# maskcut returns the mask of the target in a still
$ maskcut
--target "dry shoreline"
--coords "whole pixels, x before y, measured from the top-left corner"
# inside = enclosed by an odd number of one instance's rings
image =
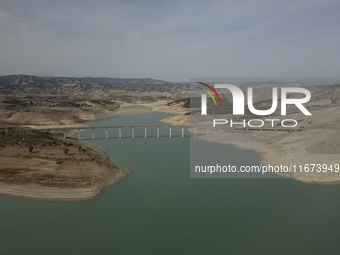
[[[90,147],[94,150],[106,161],[108,166],[104,166],[94,163],[86,163],[94,168],[92,172],[98,172],[99,179],[94,180],[90,185],[82,187],[66,187],[62,185],[58,187],[51,186],[34,183],[15,184],[11,183],[0,182],[0,197],[19,199],[24,200],[58,202],[83,201],[93,199],[98,197],[108,188],[115,185],[129,176],[132,172],[129,170],[115,165],[109,158],[105,152],[81,142],[80,142],[83,146]],[[159,103],[143,104],[132,104],[126,103],[121,105],[121,107],[114,112],[106,112],[98,116],[88,115],[90,116],[85,115],[81,118],[85,121],[92,120],[103,119],[125,115],[133,115],[146,114],[154,111],[154,106],[162,105],[164,102]],[[58,128],[62,127],[66,128],[71,127],[79,127],[81,133],[81,127],[85,127],[85,125],[78,123],[72,123],[68,122],[67,125],[21,125],[24,127],[35,129]],[[76,136],[77,132],[75,129],[71,131],[67,132],[67,136]],[[48,162],[49,165],[52,162]]]
[[[24,200],[57,202],[80,201],[93,199],[99,197],[104,191],[106,189],[118,183],[123,180],[132,173],[130,170],[114,165],[114,163],[110,161],[106,153],[84,143],[80,143],[83,145],[91,148],[96,151],[99,155],[105,159],[109,166],[104,167],[95,163],[88,163],[86,165],[93,164],[89,167],[93,167],[92,172],[98,172],[99,180],[98,178],[89,185],[84,187],[68,187],[62,186],[56,187],[34,183],[17,184],[0,182],[0,193],[1,197],[12,198]],[[106,119],[104,118],[116,117],[124,115],[131,115],[146,114],[154,111],[154,108],[164,103],[163,102],[159,103],[143,104],[132,104],[124,103],[117,111],[106,114],[101,114],[99,119],[89,115],[89,119],[83,116],[83,120]],[[36,125],[23,125],[26,127],[37,129],[41,129],[61,127],[60,125],[55,126],[53,125],[46,126]],[[62,125],[62,127],[78,127],[80,128],[86,126],[79,123],[73,124],[69,123],[68,125]],[[75,136],[78,132],[75,130],[67,132],[67,136]]]
[[[225,144],[230,144],[241,150],[253,151],[261,155],[261,163],[267,166],[269,165],[273,166],[288,165],[292,164],[298,166],[306,164],[318,164],[317,162],[324,164],[339,164],[338,156],[333,155],[309,154],[301,147],[297,148],[294,152],[284,152],[284,149],[279,149],[269,145],[259,139],[253,139],[254,131],[241,131],[235,132],[231,131],[220,134],[218,133],[207,136],[207,135],[200,136],[199,139],[211,142]],[[277,174],[295,179],[306,183],[325,184],[340,184],[340,173],[331,173],[326,176],[321,176],[315,173],[302,173],[296,172],[298,173]]]
[[[239,130],[235,131],[230,128],[226,127],[220,133],[220,127],[214,129],[210,128],[210,136],[202,132],[199,138],[208,141],[227,144],[231,144],[240,149],[252,151],[261,154],[261,163],[267,166],[286,166],[295,165],[298,167],[302,166],[303,170],[306,164],[311,170],[313,164],[327,165],[328,167],[340,164],[340,129],[336,128],[338,122],[334,121],[340,119],[340,107],[338,106],[313,111],[313,118],[307,118],[301,113],[293,113],[284,118],[299,120],[299,127],[305,127],[305,131],[298,132],[276,131],[245,131]],[[300,181],[308,183],[329,184],[340,184],[340,172],[331,171],[321,172],[312,171],[307,169],[307,171],[301,170],[284,173],[276,173],[284,176],[293,178]]]
[[[86,170],[94,173],[92,177],[93,181],[88,185],[76,185],[72,188],[67,182],[64,186],[62,183],[56,186],[47,184],[35,183],[22,183],[18,184],[14,183],[7,183],[3,181],[0,181],[0,195],[1,197],[18,199],[23,200],[58,202],[81,201],[93,199],[98,197],[108,188],[115,185],[129,176],[132,172],[125,168],[117,166],[112,162],[110,161],[109,157],[105,152],[81,142],[73,141],[73,143],[79,143],[84,147],[91,148],[105,163],[104,165],[96,162],[87,163],[82,166],[82,171]],[[143,111],[133,108],[125,110],[124,114],[141,114],[151,112],[153,108],[145,108]],[[51,168],[55,168],[56,163],[49,160],[41,159],[32,157],[40,164]],[[117,113],[103,114],[100,116],[104,119],[123,115],[120,108]],[[24,125],[26,127],[37,129],[41,129],[61,127],[60,125],[56,126]],[[63,125],[62,127],[78,127],[80,128],[86,126],[78,123],[76,124]],[[10,160],[10,157],[5,158],[1,155],[0,160],[3,166],[6,164],[6,160]],[[66,134],[69,136],[74,136],[78,133],[74,130]],[[22,161],[22,166],[18,165],[23,169],[25,161],[21,158],[17,158],[16,161]],[[74,164],[68,166],[70,172],[73,171],[72,167],[79,168]],[[88,120],[93,120],[92,116]],[[33,167],[38,168],[35,165]]]
[[[19,171],[19,175],[17,178],[3,179],[0,182],[0,193],[1,197],[13,198],[23,200],[46,201],[53,202],[80,201],[93,199],[101,195],[104,190],[118,183],[131,174],[130,170],[118,166],[111,162],[109,156],[103,151],[78,141],[73,141],[73,143],[81,145],[91,153],[91,157],[95,157],[95,160],[85,161],[76,161],[71,159],[67,160],[61,164],[56,163],[55,158],[37,156],[11,155],[1,155],[0,160],[1,164],[0,169],[4,171]]]
[[[91,187],[75,188],[48,187],[38,184],[8,184],[0,183],[0,191],[1,197],[9,198],[13,198],[23,200],[37,201],[54,202],[60,202],[83,201],[93,199],[98,197],[108,188],[115,185],[126,178],[131,172],[131,171],[120,167],[120,174],[118,175],[112,176],[112,178],[106,181],[94,183]]]
[[[291,162],[295,164],[311,163],[311,160],[325,160],[329,163],[339,163],[337,155],[311,153],[306,150],[306,145],[301,143],[301,137],[279,133],[269,132],[264,132],[261,134],[253,132],[231,132],[233,131],[212,134],[208,136],[204,135],[199,138],[201,139],[214,142],[231,144],[240,149],[255,151],[257,153],[261,154],[261,162],[265,164],[278,165],[282,164],[282,160]],[[3,197],[26,200],[64,202],[65,201],[80,201],[92,199],[100,196],[104,190],[118,183],[131,174],[130,170],[118,167],[112,172],[106,172],[106,178],[94,182],[90,185],[85,187],[50,187],[34,183],[24,184],[7,184],[0,181],[0,195]],[[176,116],[161,121],[175,125],[189,125],[189,115],[184,115],[188,110],[181,107],[165,107],[166,101],[160,101],[155,103],[143,104],[133,104],[125,103],[113,113],[105,114],[101,114],[100,119],[110,118],[115,116],[144,114],[156,111],[176,114]],[[301,174],[294,174],[293,178],[303,182],[323,184],[335,184],[340,183],[340,179],[335,176],[329,176],[329,178],[320,178],[317,176],[308,176]],[[60,126],[48,126],[25,125],[28,127],[37,129],[42,128],[62,127]],[[84,127],[84,125],[79,123],[73,124],[63,125],[63,127]],[[303,134],[305,139],[312,135],[314,131],[308,131]],[[275,146],[271,143],[271,139],[279,139],[279,145]],[[107,157],[106,153],[95,148],[103,157]],[[76,136],[76,131],[69,132],[67,136]],[[101,165],[93,166],[100,170]],[[109,164],[114,165],[114,163],[108,160]],[[93,116],[87,120],[94,120]]]

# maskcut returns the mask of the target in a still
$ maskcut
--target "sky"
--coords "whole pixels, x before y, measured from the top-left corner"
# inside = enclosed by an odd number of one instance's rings
[[[151,78],[169,81],[188,81],[192,78],[236,78],[339,78],[340,48],[340,2],[336,0],[255,0],[234,1],[204,0],[121,0],[113,1],[105,0],[0,0],[0,75],[20,74],[83,77]]]

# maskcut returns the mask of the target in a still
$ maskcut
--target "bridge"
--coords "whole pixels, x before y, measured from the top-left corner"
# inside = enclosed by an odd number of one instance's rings
[[[305,131],[304,127],[295,129],[291,128],[248,128],[244,127],[234,128],[225,128],[225,129],[203,125],[191,126],[192,127],[187,126],[167,125],[136,125],[132,126],[97,126],[93,127],[89,126],[77,127],[66,127],[44,128],[35,128],[35,130],[44,131],[62,131],[64,135],[64,138],[67,138],[66,133],[67,130],[77,130],[78,139],[80,142],[80,136],[81,130],[92,130],[92,140],[95,140],[95,134],[94,129],[105,129],[106,136],[106,140],[110,139],[109,138],[109,132],[108,134],[109,129],[118,129],[118,134],[119,139],[122,139],[122,129],[127,129],[125,128],[131,129],[131,138],[134,139],[135,137],[135,128],[144,128],[144,135],[146,139],[148,136],[148,128],[157,128],[157,138],[161,137],[160,136],[160,128],[167,128],[169,131],[169,137],[172,138],[172,128],[181,128],[182,139],[184,136],[184,128],[186,127],[191,129],[190,132],[194,133],[194,137],[196,137],[199,129],[204,130],[204,134],[208,135],[214,132],[214,133],[218,132],[223,132],[231,130],[250,131],[284,131],[288,132]]]
[[[161,137],[160,136],[160,128],[169,128],[169,136],[171,139],[172,135],[172,128],[181,128],[182,133],[182,137],[184,137],[184,126],[180,126],[160,125],[135,125],[133,126],[102,126],[92,127],[88,126],[80,127],[55,128],[39,129],[41,131],[46,131],[59,130],[64,132],[64,138],[66,138],[66,131],[69,130],[77,130],[78,132],[78,140],[80,140],[80,131],[83,130],[91,130],[92,128],[92,140],[95,140],[95,134],[94,130],[97,129],[105,129],[106,137],[106,139],[109,139],[108,133],[109,129],[118,129],[119,135],[119,139],[122,139],[122,130],[123,128],[127,128],[131,129],[131,138],[135,138],[135,128],[144,128],[144,135],[146,139],[147,137],[148,131],[147,133],[148,128],[157,128],[157,138]]]
[[[184,130],[185,126],[167,125],[136,125],[132,126],[103,126],[91,127],[87,126],[83,127],[78,127],[58,128],[38,129],[40,130],[47,131],[56,130],[60,130],[64,132],[64,138],[66,138],[66,130],[78,130],[78,140],[80,140],[80,130],[87,130],[92,129],[92,140],[95,140],[95,134],[94,129],[105,129],[106,139],[109,139],[108,132],[109,129],[118,129],[119,133],[119,139],[122,139],[122,129],[127,128],[131,129],[131,138],[135,138],[135,128],[144,128],[144,135],[146,139],[148,132],[147,133],[148,128],[157,128],[157,138],[161,137],[160,136],[160,128],[169,128],[169,137],[172,138],[172,127],[177,128],[181,128],[182,132],[182,137],[184,137]],[[295,129],[291,128],[231,128],[226,130],[254,131],[284,131],[288,132],[305,131],[304,127]],[[191,128],[194,134],[194,137],[197,137],[197,129],[206,129],[206,134],[209,135],[213,129],[215,131],[219,129],[206,126],[193,126],[189,128]],[[222,128],[220,128],[219,131],[222,132]]]

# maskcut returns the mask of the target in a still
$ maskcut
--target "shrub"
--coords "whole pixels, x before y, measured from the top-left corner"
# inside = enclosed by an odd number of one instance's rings
[[[62,164],[63,162],[63,160],[59,158],[58,158],[56,162],[56,164]]]

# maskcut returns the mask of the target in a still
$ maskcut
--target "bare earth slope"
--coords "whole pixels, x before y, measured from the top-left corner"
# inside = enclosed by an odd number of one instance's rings
[[[0,195],[25,199],[51,201],[64,201],[85,200],[94,198],[100,195],[104,189],[119,182],[128,176],[132,171],[119,167],[109,161],[109,157],[104,152],[74,140],[61,138],[58,134],[54,134],[26,129],[13,129],[0,129]]]
[[[44,131],[32,133],[29,128],[38,129],[55,128],[82,127],[85,120],[92,120],[120,116],[126,114],[138,114],[151,112],[153,107],[147,105],[161,100],[170,101],[189,94],[185,84],[177,84],[151,79],[82,78],[59,77],[51,78],[22,75],[0,76],[0,195],[26,199],[57,201],[66,201],[90,199],[98,196],[105,188],[117,183],[129,175],[131,171],[117,166],[111,162],[106,153],[71,139],[64,139],[62,131],[51,134]],[[76,131],[66,131],[67,137],[74,137]],[[33,147],[31,152],[29,146]]]

